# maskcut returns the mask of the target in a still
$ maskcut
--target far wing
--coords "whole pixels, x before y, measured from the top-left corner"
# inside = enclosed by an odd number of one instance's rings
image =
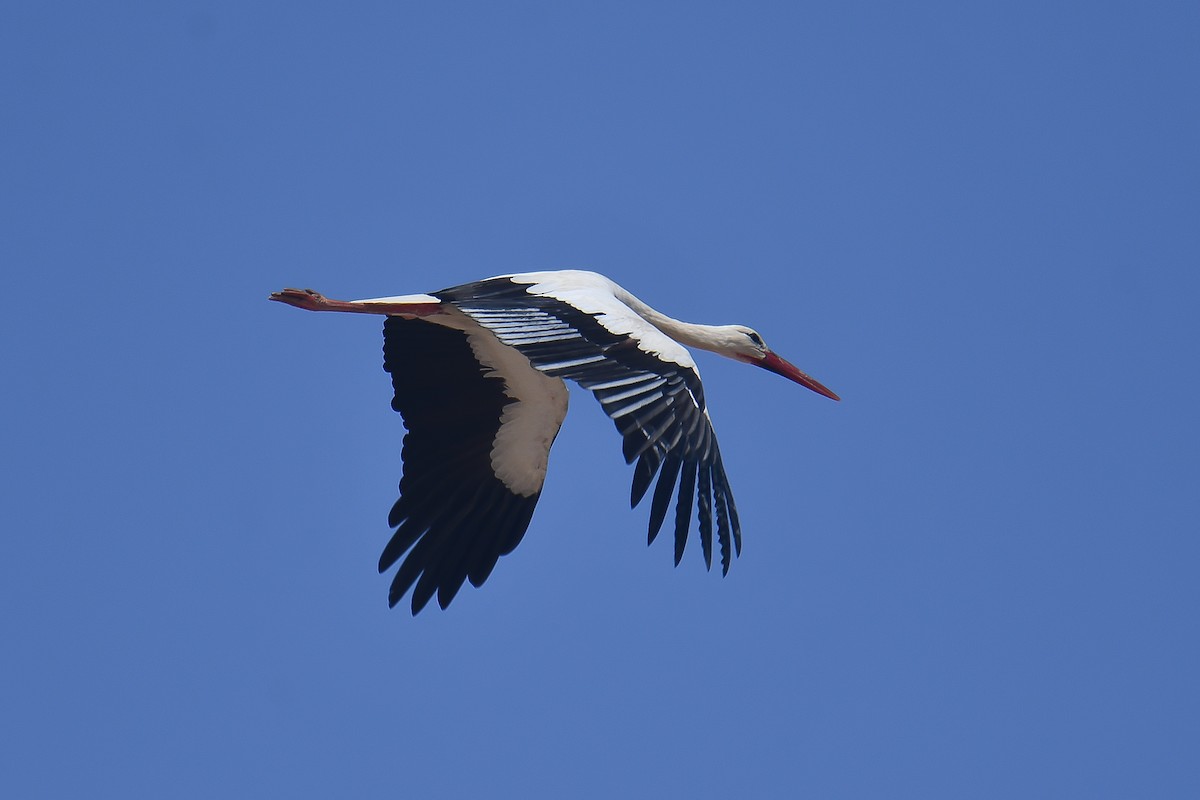
[[[445,609],[466,579],[478,587],[488,578],[499,557],[512,551],[524,536],[540,494],[545,459],[566,409],[565,387],[560,383],[536,397],[524,397],[517,387],[530,378],[550,383],[519,358],[500,369],[479,359],[497,346],[485,331],[464,331],[421,319],[387,317],[384,327],[384,367],[391,375],[395,393],[391,406],[403,416],[406,428],[402,454],[404,469],[399,488],[401,495],[391,510],[388,523],[396,529],[380,558],[380,573],[405,558],[391,584],[389,603],[393,607],[414,584],[411,602],[413,615],[422,609],[436,592],[439,605]],[[522,416],[521,405],[538,420],[546,435],[515,455],[530,464],[508,464],[509,471],[525,465],[524,486],[510,478],[508,484],[496,470],[496,449],[501,427]],[[507,453],[510,463],[514,457],[511,446]],[[521,368],[529,375],[516,375]]]
[[[630,504],[637,506],[658,474],[651,502],[648,539],[655,540],[675,495],[675,564],[679,563],[685,548],[695,499],[704,560],[711,569],[714,503],[723,574],[729,570],[732,549],[741,554],[740,524],[706,406],[699,376],[687,350],[648,324],[614,297],[593,296],[586,312],[559,298],[530,293],[527,286],[502,277],[435,292],[435,297],[450,303],[520,353],[546,375],[571,379],[593,392],[623,437],[623,454],[628,464],[636,461]]]

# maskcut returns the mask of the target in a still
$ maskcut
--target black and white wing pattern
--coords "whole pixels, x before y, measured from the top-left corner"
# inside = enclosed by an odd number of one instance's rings
[[[545,375],[573,380],[592,392],[623,437],[623,453],[627,463],[636,463],[631,492],[632,507],[642,501],[657,473],[650,509],[648,540],[654,542],[675,496],[675,564],[679,563],[685,548],[695,500],[705,564],[711,569],[715,510],[717,535],[723,574],[730,568],[731,550],[741,555],[740,523],[706,407],[700,377],[687,350],[649,324],[606,290],[571,296],[550,286],[537,286],[537,273],[485,280],[432,293],[437,298],[456,307],[503,343],[517,350]]]
[[[383,572],[405,557],[389,588],[389,604],[394,606],[415,583],[411,603],[414,615],[435,595],[444,610],[467,579],[477,588],[488,578],[499,557],[512,551],[523,538],[540,495],[549,449],[566,413],[566,386],[537,372],[522,357],[498,345],[492,336],[458,315],[440,318],[443,323],[389,316],[384,325],[384,369],[390,373],[395,392],[392,407],[402,415],[407,429],[402,454],[404,469],[399,498],[389,513],[389,524],[396,529],[380,558],[379,571]],[[465,329],[446,326],[466,322]]]

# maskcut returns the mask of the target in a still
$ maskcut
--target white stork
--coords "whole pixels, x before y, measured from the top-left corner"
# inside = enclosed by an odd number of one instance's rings
[[[568,270],[505,275],[425,294],[347,301],[330,300],[311,290],[285,289],[269,298],[303,309],[384,315],[384,369],[391,374],[394,391],[392,406],[404,418],[403,474],[388,522],[395,530],[378,563],[381,574],[405,557],[391,584],[388,605],[393,606],[414,586],[410,605],[415,616],[435,594],[444,610],[467,579],[477,588],[485,582],[500,556],[511,553],[525,534],[543,485],[551,446],[566,414],[569,396],[563,379],[571,379],[592,392],[622,435],[626,463],[636,462],[630,504],[637,506],[658,474],[651,504],[648,540],[653,543],[675,495],[675,564],[679,563],[686,543],[695,498],[705,564],[711,570],[714,502],[723,575],[728,571],[732,549],[740,555],[741,537],[738,517],[706,406],[698,371],[686,344],[771,370],[835,401],[838,396],[770,350],[756,331],[737,325],[712,326],[684,323],[659,313],[604,276],[592,272]]]

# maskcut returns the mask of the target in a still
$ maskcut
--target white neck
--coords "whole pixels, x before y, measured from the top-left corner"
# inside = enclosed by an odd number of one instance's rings
[[[717,326],[689,323],[674,319],[657,311],[624,290],[618,288],[617,297],[649,323],[676,341],[684,345],[726,355],[731,346],[726,331],[727,326]]]

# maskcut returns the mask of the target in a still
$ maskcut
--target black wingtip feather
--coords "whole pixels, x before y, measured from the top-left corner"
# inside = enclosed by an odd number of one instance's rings
[[[631,508],[636,507],[644,497],[653,479],[657,466],[657,461],[651,458],[652,454],[647,453],[642,455],[635,466],[633,482],[631,488]]]
[[[412,518],[403,520],[381,553],[378,565],[378,569],[381,574],[385,572],[401,559],[404,555],[429,527],[428,522]]]
[[[713,490],[717,516],[717,530],[720,549],[722,572],[723,576],[727,575],[730,567],[731,557],[731,543],[730,520],[728,512],[726,497],[728,492],[723,471],[719,469],[712,469]]]
[[[679,486],[675,525],[675,549],[674,560],[675,566],[679,565],[686,545],[691,519],[692,506],[696,483],[697,465],[695,461],[688,461],[683,466]]]
[[[486,581],[494,569],[499,558],[499,553],[495,553],[488,556],[487,560],[480,562],[468,572],[468,579],[475,588],[481,587]]]
[[[426,539],[422,539],[413,547],[393,578],[389,591],[389,606],[393,608],[408,591],[421,573]]]
[[[707,464],[702,464],[699,470],[698,481],[698,506],[699,528],[705,565],[707,570],[711,570],[713,536],[711,470]]]
[[[734,553],[740,557],[742,548],[741,528],[734,498],[722,461],[719,450],[717,450],[714,466],[714,473],[719,474],[723,488],[722,493],[726,502],[730,525],[733,535]]]
[[[665,519],[672,497],[682,462],[679,458],[668,457],[662,468],[653,494],[648,529],[648,545],[653,543],[658,534]]]
[[[437,588],[436,573],[428,569],[422,573],[413,591],[411,599],[411,609],[414,616],[422,610],[433,596]]]
[[[439,587],[437,593],[437,599],[439,607],[443,610],[447,609],[450,604],[461,588],[467,577],[465,572],[460,572],[454,574],[450,580]]]

